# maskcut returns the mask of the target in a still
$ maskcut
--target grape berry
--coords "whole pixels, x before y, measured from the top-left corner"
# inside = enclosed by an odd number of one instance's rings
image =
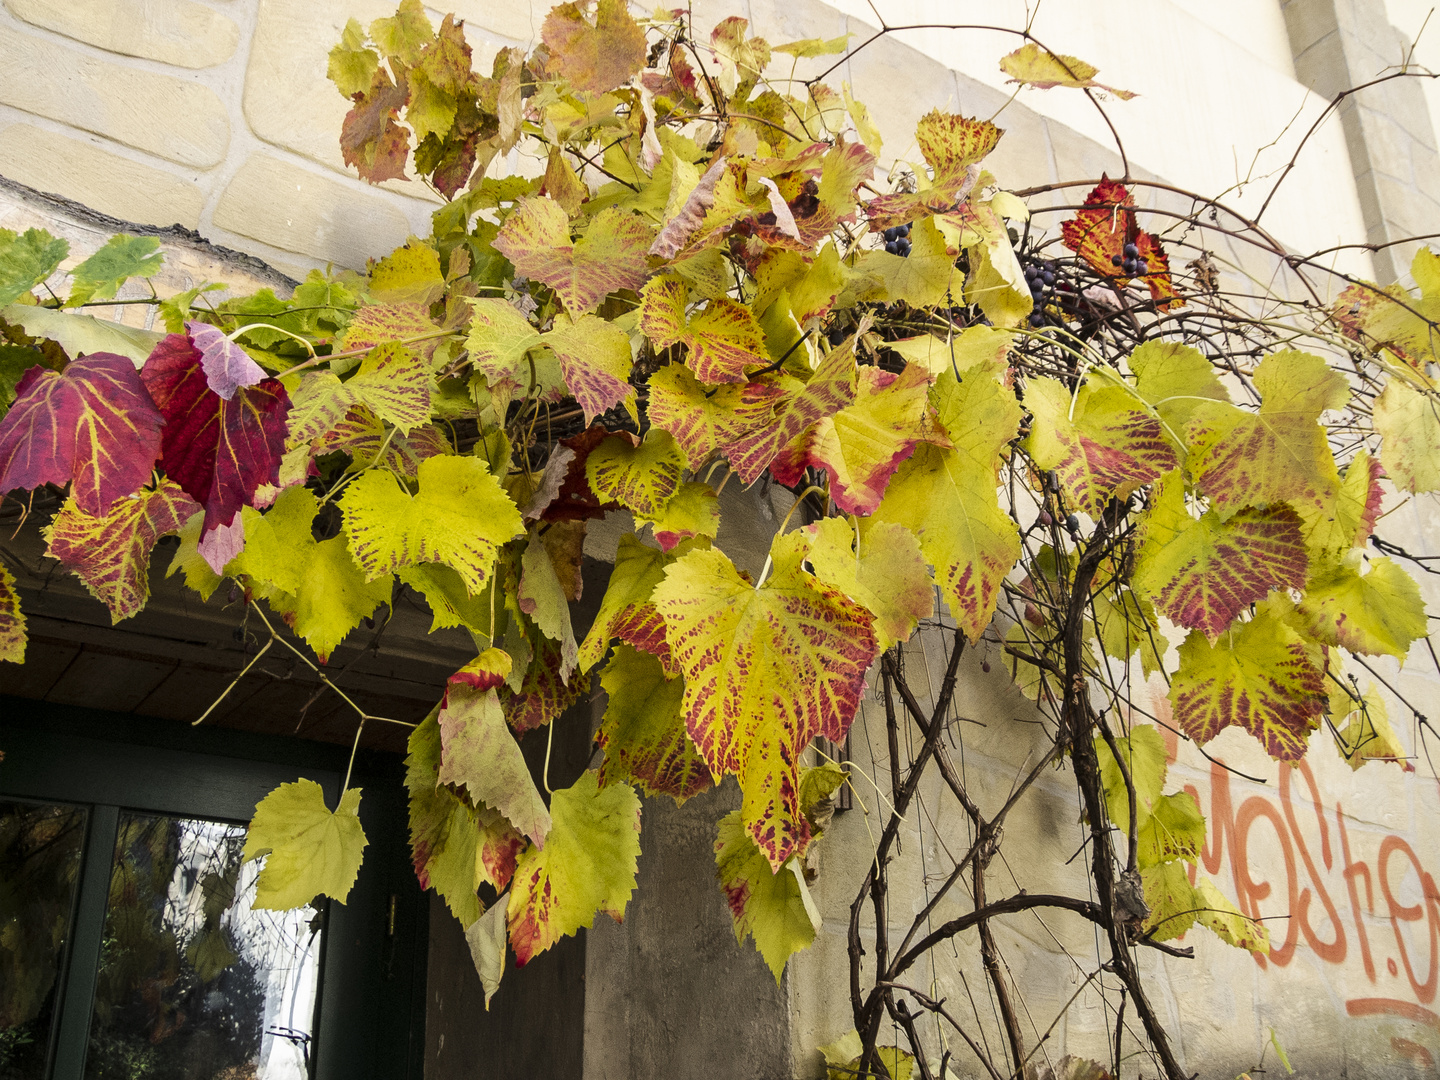
[[[911,242],[909,238],[912,226],[910,222],[903,225],[885,229],[882,234],[884,241],[884,248],[887,253],[907,257],[911,250]]]
[[[1119,256],[1112,256],[1111,263],[1119,268],[1126,277],[1134,277],[1138,275],[1148,273],[1148,263],[1140,257],[1138,247],[1133,243],[1126,243],[1122,250],[1123,254]]]

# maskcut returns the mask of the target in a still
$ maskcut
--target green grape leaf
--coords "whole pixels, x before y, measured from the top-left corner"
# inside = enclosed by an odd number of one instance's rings
[[[995,609],[1001,583],[1020,556],[1019,527],[1000,509],[997,493],[1001,451],[1017,435],[1022,412],[1012,393],[983,364],[963,373],[963,380],[946,371],[931,390],[931,401],[953,445],[948,449],[927,443],[917,444],[914,455],[900,466],[875,514],[876,519],[906,527],[916,535],[951,613],[973,644],[979,640]]]
[[[27,640],[26,623],[14,577],[6,566],[0,563],[0,662],[23,663]]]
[[[361,789],[347,788],[333,814],[326,806],[323,787],[310,779],[282,784],[258,803],[248,829],[243,854],[245,862],[266,857],[257,879],[253,909],[286,910],[308,905],[316,896],[325,895],[343,904],[354,883],[368,842],[358,816]]]
[[[798,858],[792,857],[775,870],[745,828],[740,811],[733,811],[720,820],[714,845],[718,878],[734,923],[737,944],[749,934],[779,984],[789,956],[810,946],[821,925],[821,914],[811,897]]]
[[[1268,355],[1255,370],[1254,383],[1262,398],[1260,409],[1252,414],[1226,403],[1200,403],[1192,415],[1187,434],[1191,447],[1190,472],[1223,520],[1242,508],[1284,501],[1322,505],[1339,478],[1319,417],[1324,410],[1342,407],[1349,392],[1344,376],[1330,369],[1321,358],[1306,353],[1291,351]]]
[[[0,229],[0,307],[13,304],[22,296],[51,276],[70,252],[68,241],[53,236],[44,230],[32,228],[19,235],[9,229]]]
[[[545,401],[553,394],[563,394],[563,379],[558,370],[548,374],[540,353],[530,354],[542,341],[542,337],[513,305],[501,299],[468,299],[473,311],[466,346],[476,370],[483,374],[497,406],[497,414],[501,414],[513,396],[529,396],[532,373],[527,358],[534,362],[535,395]]]
[[[507,952],[507,927],[505,906],[497,902],[466,927],[465,936],[483,988],[486,1011],[503,977]]]
[[[405,782],[409,795],[409,831],[413,867],[422,889],[434,888],[463,926],[478,918],[481,910],[477,894],[478,828],[475,811],[448,787],[438,783],[438,773],[441,757],[441,737],[437,721],[438,707],[409,735]],[[521,847],[527,842],[520,838]]]
[[[847,50],[850,36],[854,36],[852,32],[832,39],[809,38],[772,47],[772,51],[803,59],[843,53]]]
[[[714,549],[695,549],[667,569],[665,579],[655,589],[652,599],[664,622],[667,641],[686,682],[684,703],[687,729],[715,778],[731,772],[741,778],[745,827],[775,869],[808,843],[811,831],[798,806],[799,755],[816,734],[841,741],[858,707],[867,669],[878,652],[870,613],[801,569],[805,540],[794,534],[778,537],[772,545],[773,572],[759,589],[742,577],[724,554]]]
[[[856,551],[856,536],[849,523],[839,518],[825,518],[805,529],[811,540],[807,558],[818,580],[837,589],[872,613],[879,648],[882,652],[908,639],[920,620],[931,618],[934,610],[933,585],[917,538],[904,526],[866,519],[860,523],[859,552]]]
[[[646,42],[644,32],[630,15],[623,0],[599,0],[593,24],[586,15],[588,4],[566,3],[553,7],[542,25],[542,39],[552,54],[558,71],[576,89],[599,94],[623,85],[645,66]]]
[[[116,500],[106,514],[96,517],[84,512],[71,495],[42,534],[48,542],[47,553],[80,578],[92,595],[107,605],[114,624],[139,612],[149,599],[149,562],[154,546],[161,537],[178,533],[191,516],[202,509],[171,480],[165,479],[155,489],[144,489],[133,496]]]
[[[1127,832],[1130,812],[1129,795],[1121,765],[1128,772],[1135,791],[1137,825],[1143,827],[1160,797],[1165,783],[1167,767],[1167,753],[1163,737],[1155,726],[1136,724],[1128,736],[1117,736],[1115,741],[1120,753],[1120,763],[1102,736],[1096,736],[1093,741],[1110,819],[1122,832]]]
[[[832,500],[846,513],[869,514],[875,511],[892,476],[920,440],[945,441],[932,427],[928,415],[929,375],[917,365],[907,365],[898,375],[868,364],[858,369],[853,401],[832,415],[822,416],[771,465],[771,472],[780,483],[795,486],[808,465],[826,470],[830,479]]]
[[[1103,589],[1091,595],[1098,638],[1106,655],[1127,663],[1139,649],[1143,674],[1147,677],[1163,669],[1163,659],[1170,644],[1160,628],[1154,608],[1150,601],[1132,589]]]
[[[703,537],[712,539],[717,536],[720,524],[719,499],[714,489],[704,482],[695,481],[683,483],[658,516],[649,519],[653,525],[655,538],[663,551],[670,551],[682,540]]]
[[[187,587],[200,595],[202,601],[207,601],[223,581],[199,552],[198,545],[204,523],[204,512],[200,511],[191,516],[183,525],[179,532],[180,543],[166,571],[167,579],[180,572]]]
[[[620,918],[634,888],[638,856],[641,808],[638,796],[627,784],[613,783],[600,789],[596,771],[586,771],[572,787],[555,791],[551,803],[553,824],[543,850],[532,847],[520,857],[511,886],[507,915],[511,943],[519,967],[561,939],[591,925],[599,910]]]
[[[343,97],[348,98],[357,93],[362,93],[371,86],[380,61],[379,54],[365,46],[365,33],[360,23],[351,17],[342,32],[341,40],[328,53],[327,76]]]
[[[165,257],[159,252],[160,242],[156,237],[142,237],[120,234],[112,237],[105,244],[72,270],[72,291],[67,303],[72,306],[113,297],[129,277],[150,277],[159,272]]]
[[[669,795],[678,805],[713,786],[710,772],[687,733],[682,705],[684,686],[682,679],[668,677],[658,659],[623,643],[618,646],[600,678],[608,701],[596,743],[606,752],[599,773],[602,787],[616,780],[633,784],[650,796]]]
[[[666,570],[681,556],[679,551],[668,553],[646,545],[634,533],[621,536],[606,592],[591,628],[579,649],[578,660],[581,671],[587,671],[603,658],[612,640],[616,638],[661,658],[669,674],[678,674],[670,657],[663,622],[652,600],[655,587],[664,579]]]
[[[1372,425],[1382,441],[1380,458],[1388,475],[1400,489],[1416,493],[1440,490],[1440,391],[1431,386],[1420,390],[1403,378],[1393,374],[1384,390],[1373,404]]]
[[[505,222],[494,242],[494,247],[512,261],[518,273],[538,280],[554,289],[564,302],[567,311],[575,318],[595,310],[609,293],[624,289],[640,289],[648,275],[646,256],[652,231],[639,217],[613,207],[600,211],[580,240],[571,242],[568,215],[558,203],[546,197],[522,198],[517,209]]]
[[[682,344],[687,349],[686,364],[702,382],[709,384],[745,382],[747,367],[760,367],[766,363],[760,354],[764,346],[764,336],[750,308],[724,297],[709,300],[702,312],[687,316],[685,310],[688,289],[685,281],[672,277],[660,277],[652,280],[643,288],[639,327],[659,350]]]
[[[341,503],[352,550],[368,581],[391,573],[402,566],[426,562],[439,562],[457,571],[473,595],[484,587],[499,547],[524,533],[520,513],[479,458],[443,455],[421,461],[418,471],[418,493],[413,496],[392,476],[381,470],[367,471],[349,486]]]
[[[1153,804],[1143,826],[1137,829],[1137,866],[1140,870],[1171,860],[1181,860],[1194,864],[1198,862],[1206,837],[1206,823],[1195,797],[1188,792],[1183,791],[1159,797]]]
[[[13,326],[21,326],[27,334],[57,342],[70,358],[95,353],[116,353],[129,359],[137,366],[142,365],[165,335],[86,315],[36,306],[13,305],[0,310],[0,317]]]
[[[1393,762],[1407,772],[1415,772],[1415,767],[1408,759],[1407,752],[1391,723],[1384,700],[1372,684],[1357,703],[1342,686],[1331,680],[1328,688],[1330,721],[1336,729],[1335,737],[1338,751],[1353,771],[1372,761]]]
[[[1012,78],[1006,81],[1043,90],[1058,87],[1103,90],[1122,100],[1128,100],[1136,96],[1132,91],[1121,90],[1098,83],[1093,79],[1099,69],[1073,56],[1052,53],[1029,41],[1020,48],[1006,55],[1000,62],[1000,69]]]
[[[535,784],[519,746],[508,728],[495,689],[478,689],[452,677],[438,718],[442,747],[438,781],[467,789],[475,803],[494,807],[523,834],[542,847],[551,828],[551,816]]]
[[[427,243],[412,236],[405,245],[396,249],[389,255],[375,263],[369,273],[369,293],[375,300],[385,304],[416,304],[427,307],[445,293],[445,279],[441,271],[439,256],[435,249]],[[413,106],[409,116],[414,116]]]
[[[1274,615],[1263,613],[1231,630],[1212,645],[1200,631],[1193,631],[1179,649],[1180,667],[1172,680],[1169,696],[1179,728],[1202,746],[1227,726],[1236,725],[1250,732],[1276,760],[1294,762],[1304,756],[1307,740],[1327,706],[1323,674],[1297,633]]]
[[[397,57],[407,66],[413,66],[420,58],[423,47],[433,42],[435,36],[433,27],[425,13],[421,0],[401,0],[395,15],[374,20],[370,25],[369,34],[371,39],[387,57]]]
[[[1304,589],[1307,575],[1307,558],[1299,515],[1285,505],[1243,509],[1224,521],[1212,510],[1195,520],[1185,510],[1183,484],[1177,473],[1170,473],[1157,482],[1151,492],[1151,505],[1143,523],[1140,551],[1132,581],[1140,595],[1154,597],[1162,613],[1183,627],[1202,630],[1212,638],[1221,634],[1237,614],[1277,589]]]
[[[679,488],[686,463],[684,454],[667,431],[661,429],[649,433],[642,443],[627,432],[612,434],[591,451],[585,463],[586,478],[593,490],[604,500],[616,502],[640,517],[651,518],[659,516]]]
[[[740,385],[723,385],[709,391],[683,365],[671,363],[652,376],[649,382],[650,399],[648,417],[652,425],[669,432],[685,452],[689,467],[696,471],[720,448],[737,443],[771,423],[776,403],[786,393],[780,385],[758,381]]]
[[[1415,580],[1390,558],[1371,558],[1368,571],[1362,575],[1350,560],[1311,582],[1296,610],[1308,636],[1326,645],[1343,647],[1351,652],[1372,655],[1388,654],[1404,661],[1413,643],[1428,636],[1428,627],[1424,601]]]
[[[558,360],[565,384],[582,409],[587,426],[597,416],[622,403],[633,405],[635,391],[628,381],[632,366],[631,346],[627,334],[616,324],[593,315],[585,315],[572,325],[557,327],[544,336],[544,343],[553,350]]]
[[[1161,942],[1180,937],[1196,924],[1207,927],[1228,944],[1262,954],[1269,951],[1268,933],[1264,926],[1240,912],[1207,877],[1199,876],[1195,886],[1190,884],[1185,862],[1177,860],[1154,865],[1141,871],[1145,900],[1152,912],[1144,925],[1148,935]]]
[[[545,636],[559,645],[561,662],[557,675],[566,683],[575,667],[578,647],[574,639],[566,591],[560,580],[553,560],[537,530],[532,530],[521,561],[521,575],[516,595],[519,608]]]
[[[1132,393],[1120,386],[1080,386],[1073,397],[1061,382],[1046,377],[1028,379],[1025,402],[1035,418],[1026,444],[1037,467],[1055,471],[1076,506],[1098,520],[1111,497],[1124,499],[1144,484],[1150,483],[1179,464],[1177,454],[1163,431],[1160,421],[1137,401]]]
[[[1147,341],[1135,349],[1127,360],[1136,377],[1135,392],[1157,412],[1177,441],[1183,443],[1182,434],[1196,410],[1207,400],[1229,402],[1229,396],[1210,363],[1197,349],[1177,342]]]

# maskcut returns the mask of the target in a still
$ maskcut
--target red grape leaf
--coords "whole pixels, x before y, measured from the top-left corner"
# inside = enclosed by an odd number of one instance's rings
[[[867,515],[875,511],[892,476],[920,440],[945,441],[934,429],[927,417],[929,377],[918,365],[909,364],[897,375],[869,365],[858,368],[858,385],[854,402],[834,414],[820,419],[770,466],[777,481],[791,487],[799,481],[807,465],[826,470],[830,476],[832,498],[844,512]]]
[[[1132,580],[1137,591],[1155,598],[1161,612],[1183,627],[1202,630],[1213,639],[1219,636],[1242,610],[1280,588],[1304,589],[1307,578],[1307,553],[1299,516],[1285,504],[1243,509],[1224,522],[1212,509],[1197,520],[1185,510],[1183,482],[1173,471],[1152,487],[1149,510],[1143,522],[1140,552]]]
[[[95,516],[85,513],[71,496],[44,533],[48,543],[47,553],[77,575],[95,597],[108,605],[114,623],[140,612],[149,598],[149,565],[152,548],[161,537],[178,533],[187,520],[201,508],[172,480],[166,479],[156,488],[117,500],[105,515]]]
[[[352,95],[354,106],[345,117],[341,130],[340,143],[345,164],[355,167],[362,179],[376,185],[389,179],[407,180],[405,166],[409,153],[410,132],[396,122],[399,110],[407,104],[410,94],[402,73],[398,87],[384,68],[377,67],[369,90]]]
[[[27,370],[16,386],[14,403],[0,422],[0,494],[16,488],[33,489],[47,483],[62,485],[73,480],[72,496],[83,511],[96,516],[106,513],[114,501],[137,490],[148,480],[161,443],[161,425],[166,422],[131,360],[113,353],[86,354],[68,364],[62,374],[37,366]]]
[[[519,274],[534,278],[556,290],[573,318],[595,310],[609,293],[623,289],[639,289],[648,276],[646,254],[652,231],[639,217],[614,207],[604,209],[592,220],[586,233],[576,242],[570,239],[569,217],[559,204],[545,196],[522,199],[493,242],[495,248],[511,260]]]
[[[540,520],[555,522],[603,518],[609,510],[619,508],[617,503],[603,502],[590,486],[586,476],[586,464],[589,453],[607,437],[608,433],[603,427],[593,426],[578,435],[560,440],[561,449],[570,453],[569,459],[563,462],[563,472],[558,478],[558,485],[552,498],[545,501],[538,514]],[[527,509],[527,518],[536,515]],[[551,472],[547,462],[546,477]],[[547,482],[542,479],[542,491]]]
[[[1164,311],[1182,306],[1169,271],[1168,256],[1164,253],[1159,237],[1139,230],[1135,214],[1133,196],[1121,181],[1112,181],[1102,173],[1102,181],[1085,198],[1085,208],[1077,212],[1076,217],[1062,223],[1061,234],[1064,245],[1080,255],[1097,273],[1114,279],[1121,288],[1130,282],[1114,259],[1122,259],[1126,243],[1135,243],[1139,255],[1147,264],[1148,270],[1135,278],[1147,286],[1158,309]]]
[[[593,24],[585,15],[589,4],[567,3],[553,7],[542,25],[542,39],[554,58],[551,66],[576,88],[594,93],[603,93],[626,83],[645,66],[646,44],[644,32],[629,14],[624,0],[599,0]]]
[[[498,693],[506,720],[518,735],[549,723],[571,706],[589,689],[587,679],[570,678],[568,682],[561,676],[562,669],[566,670],[561,643],[539,634],[532,634],[532,660],[524,675],[518,693],[503,687]]]
[[[160,459],[167,475],[205,509],[204,534],[232,523],[242,506],[250,504],[259,486],[278,483],[291,401],[281,382],[268,378],[253,386],[241,388],[227,401],[210,389],[197,347],[184,335],[168,335],[152,352],[140,375],[164,418]]]

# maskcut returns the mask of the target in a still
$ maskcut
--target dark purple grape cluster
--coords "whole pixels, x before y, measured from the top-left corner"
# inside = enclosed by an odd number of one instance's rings
[[[1126,277],[1134,277],[1148,272],[1148,263],[1140,257],[1138,247],[1133,243],[1126,243],[1123,248],[1123,256],[1112,256],[1111,263],[1119,268]]]
[[[886,252],[903,257],[907,257],[911,250],[911,242],[909,238],[911,230],[911,223],[883,230],[884,248]]]
[[[1047,261],[1040,263],[1033,263],[1024,267],[1024,273],[1034,304],[1034,308],[1029,318],[1029,324],[1036,328],[1044,326],[1048,320],[1043,308],[1044,303],[1057,291],[1069,291],[1068,283],[1060,281],[1055,261]]]

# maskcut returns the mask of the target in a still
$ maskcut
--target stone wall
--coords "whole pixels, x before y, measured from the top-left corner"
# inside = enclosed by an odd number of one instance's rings
[[[417,182],[367,186],[343,169],[336,136],[347,105],[324,78],[325,55],[350,15],[367,22],[394,7],[390,0],[4,0],[0,10],[0,174],[124,220],[76,217],[59,204],[27,199],[0,204],[0,226],[67,228],[77,256],[124,222],[188,228],[294,277],[329,262],[357,268],[427,227],[437,201]],[[1439,1058],[1440,794],[1413,723],[1400,723],[1416,772],[1375,764],[1353,775],[1322,745],[1305,771],[1284,775],[1239,735],[1224,733],[1209,749],[1255,782],[1218,769],[1187,744],[1176,745],[1171,787],[1193,786],[1212,824],[1204,871],[1270,924],[1279,950],[1263,963],[1195,931],[1196,961],[1143,957],[1188,1068],[1227,1078],[1255,1064],[1273,1028],[1306,1077],[1433,1076]],[[586,1078],[820,1076],[817,1048],[850,1028],[844,940],[848,904],[868,864],[875,804],[840,815],[823,845],[815,892],[825,930],[776,987],[748,944],[736,944],[708,874],[710,828],[728,804],[722,796],[677,811],[647,803],[642,882],[625,924],[593,931],[570,989],[582,995]],[[1102,79],[1143,96],[1106,105],[1137,176],[1220,193],[1253,215],[1331,93],[1398,62],[1420,19],[1411,0],[1112,0],[1099,18],[1093,4],[1045,4],[1035,30],[1047,44],[1098,63]],[[699,25],[738,11],[772,41],[852,33],[860,49],[837,69],[887,133],[886,161],[913,156],[906,132],[933,106],[995,118],[1008,131],[989,163],[1005,185],[1022,188],[1122,171],[1105,117],[1077,95],[1011,90],[995,62],[1016,40],[988,32],[908,31],[872,40],[877,19],[867,0],[705,0],[694,8]],[[1399,81],[1355,100],[1313,134],[1262,222],[1297,251],[1436,231],[1436,86]],[[1036,1060],[1071,1052],[1106,1057],[1116,1018],[1082,982],[1105,951],[1090,928],[1061,915],[1012,920],[999,934],[1002,953],[1027,1002],[1026,1037],[1048,1033]],[[991,810],[1039,746],[1032,710],[1004,680],[993,644],[965,658],[959,700],[965,772]],[[1082,844],[1073,783],[1059,772],[1043,781],[1034,812],[1012,818],[993,888],[1084,889],[1083,859],[1057,871]],[[891,916],[900,927],[926,904],[927,871],[966,833],[931,788],[905,837]],[[546,4],[452,0],[431,12],[456,11],[481,62],[500,46],[533,44]],[[165,249],[178,289],[211,277],[245,289],[287,284],[271,270],[224,258],[184,233],[167,233]],[[1021,26],[1024,0],[875,0],[890,25],[966,21]],[[728,492],[722,547],[757,570],[779,514],[769,494]],[[984,976],[947,952],[916,979],[985,1016]],[[1396,510],[1411,551],[1436,555],[1440,512],[1432,498]],[[872,777],[889,773],[871,701],[851,738],[854,763]],[[1405,670],[1386,669],[1410,702],[1440,714],[1440,683],[1424,675],[1423,645]],[[1368,276],[1403,275],[1408,255],[1382,248],[1339,252],[1337,265]],[[1273,269],[1237,247],[1215,253],[1233,271],[1265,275]],[[459,992],[437,1024],[461,1031],[475,998]],[[936,643],[922,636],[911,648],[912,671],[939,663]],[[1061,194],[1036,195],[1037,228],[1052,227]],[[619,523],[593,531],[586,552],[603,558]],[[1146,710],[1165,719],[1163,686],[1149,686]],[[956,1076],[979,1075],[957,1044]],[[536,164],[515,154],[503,168],[529,172]],[[979,1037],[1000,1045],[992,1012]],[[1434,578],[1425,582],[1432,609],[1440,610]],[[1411,714],[1392,698],[1392,717]]]

